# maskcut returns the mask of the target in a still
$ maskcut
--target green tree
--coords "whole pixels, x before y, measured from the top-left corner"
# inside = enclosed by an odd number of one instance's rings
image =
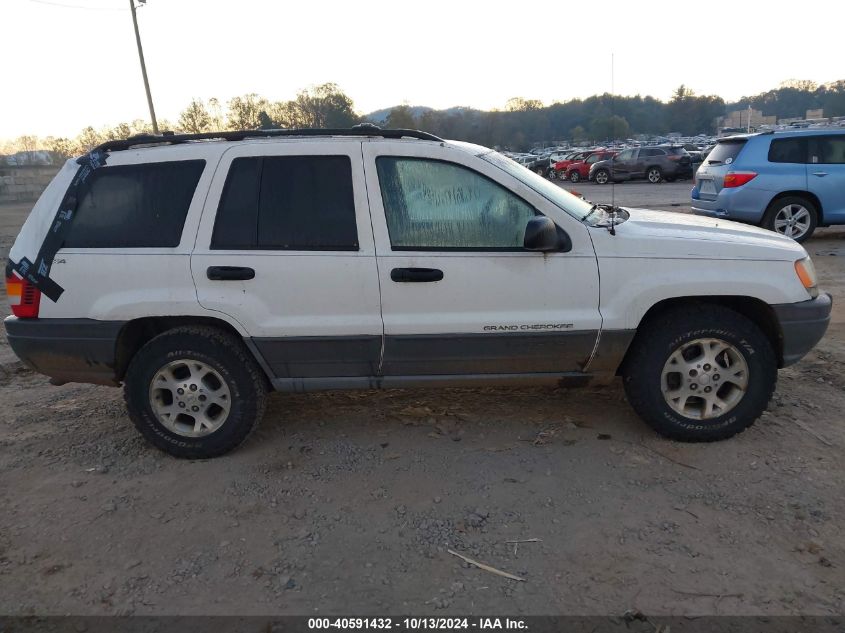
[[[224,119],[221,106],[219,100],[215,97],[211,97],[208,101],[208,109],[210,116],[210,131],[218,132],[224,130]]]
[[[261,126],[260,113],[265,112],[269,109],[269,104],[265,98],[260,97],[255,93],[251,93],[238,97],[234,97],[228,102],[227,125],[228,129],[233,130],[252,130],[257,129]]]
[[[350,127],[358,122],[359,118],[354,111],[353,101],[334,83],[328,83],[306,89],[298,93],[292,109],[295,113],[296,127],[330,128],[343,128]]]
[[[574,142],[579,143],[583,142],[587,140],[587,133],[585,129],[580,125],[579,125],[571,129],[570,134],[571,137]]]
[[[592,138],[596,140],[618,140],[628,138],[630,131],[630,127],[626,119],[618,115],[611,115],[609,116],[602,116],[593,118],[590,123],[590,133]]]
[[[57,138],[50,136],[45,139],[44,144],[47,150],[51,152],[56,158],[65,159],[70,158],[76,154],[75,145],[70,139],[62,137]]]
[[[418,125],[409,105],[401,105],[393,108],[388,114],[386,120],[387,127],[395,129],[413,129]]]
[[[77,146],[81,153],[87,152],[103,142],[105,140],[101,134],[96,131],[93,127],[89,126],[82,130],[76,140]]]
[[[519,112],[534,111],[543,109],[543,105],[542,101],[535,99],[525,99],[521,97],[514,97],[507,100],[505,107],[506,111],[513,112]]]
[[[180,130],[190,133],[201,133],[211,131],[212,124],[212,120],[211,116],[202,100],[194,98],[190,103],[186,109],[181,112],[178,125]]]

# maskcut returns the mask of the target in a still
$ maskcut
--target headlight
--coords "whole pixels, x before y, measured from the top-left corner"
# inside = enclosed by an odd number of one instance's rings
[[[815,298],[818,294],[817,279],[815,268],[811,258],[808,256],[795,262],[795,270],[798,277],[802,284],[811,296]]]

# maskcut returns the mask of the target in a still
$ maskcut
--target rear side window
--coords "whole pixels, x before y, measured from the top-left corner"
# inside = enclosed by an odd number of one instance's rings
[[[738,156],[745,145],[746,141],[743,140],[739,141],[729,141],[717,143],[706,159],[709,164],[727,164],[733,162]]]
[[[179,245],[186,216],[198,182],[205,165],[205,160],[193,160],[106,167],[97,170],[92,174],[90,187],[78,203],[76,214],[64,242],[64,248],[109,248],[174,247]]]
[[[211,245],[212,249],[308,250],[358,250],[358,245],[350,159],[346,156],[277,156],[238,158],[232,162],[218,209]]]
[[[640,149],[640,157],[649,157],[662,156],[666,154],[665,150],[654,148]]]
[[[805,138],[797,137],[793,138],[773,139],[770,146],[768,156],[769,162],[780,163],[806,163],[807,155],[807,144]]]

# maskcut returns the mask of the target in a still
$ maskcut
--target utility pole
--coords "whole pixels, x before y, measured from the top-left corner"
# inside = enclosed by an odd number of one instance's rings
[[[142,46],[140,36],[134,0],[129,0],[136,39],[143,80],[151,118],[153,133],[157,135],[159,132],[148,80]],[[145,4],[146,0],[139,0],[140,4]]]

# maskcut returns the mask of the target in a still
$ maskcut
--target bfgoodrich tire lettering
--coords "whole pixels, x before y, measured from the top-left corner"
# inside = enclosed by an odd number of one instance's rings
[[[139,350],[130,363],[125,377],[124,396],[132,422],[144,437],[161,450],[181,458],[208,458],[221,455],[239,446],[249,435],[263,415],[267,389],[266,379],[239,340],[223,331],[210,327],[185,326],[169,330],[152,339]],[[210,433],[196,437],[187,437],[164,425],[156,414],[151,398],[151,383],[158,372],[170,363],[191,359],[211,368],[225,383],[231,402],[225,422]]]
[[[777,361],[770,342],[754,323],[735,311],[718,306],[697,305],[675,309],[642,326],[624,368],[623,376],[626,395],[634,410],[653,428],[664,436],[681,441],[698,442],[716,441],[730,437],[748,428],[764,411],[774,391],[777,375]],[[672,354],[689,342],[702,339],[713,339],[723,341],[741,354],[748,370],[747,385],[741,400],[724,414],[707,419],[696,419],[681,415],[668,404],[662,389],[664,366]]]

